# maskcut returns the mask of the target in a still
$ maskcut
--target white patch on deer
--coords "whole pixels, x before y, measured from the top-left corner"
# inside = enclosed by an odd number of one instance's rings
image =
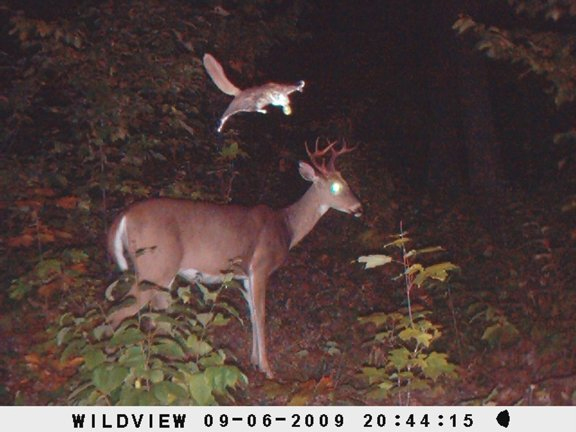
[[[210,275],[205,273],[201,273],[201,272],[195,269],[187,269],[183,270],[179,270],[178,274],[189,281],[196,281],[203,282],[209,284],[213,284],[221,282],[223,279],[222,275]]]
[[[119,267],[122,271],[126,271],[128,268],[128,263],[124,255],[124,240],[127,234],[126,231],[126,216],[123,216],[115,232],[113,245],[114,249],[114,255],[116,260]]]
[[[320,204],[318,211],[320,215],[324,215],[330,208],[330,206],[328,205],[322,204],[321,206]]]

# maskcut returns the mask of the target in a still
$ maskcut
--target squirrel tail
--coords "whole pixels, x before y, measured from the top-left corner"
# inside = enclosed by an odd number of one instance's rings
[[[208,74],[216,86],[224,93],[233,96],[235,96],[241,92],[241,90],[231,83],[226,76],[220,63],[210,54],[206,53],[203,58],[203,63],[206,70]]]

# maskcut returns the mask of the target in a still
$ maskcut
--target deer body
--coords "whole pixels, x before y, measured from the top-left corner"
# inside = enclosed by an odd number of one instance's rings
[[[224,93],[235,97],[221,117],[217,131],[221,132],[222,128],[229,117],[240,112],[257,112],[267,114],[265,107],[271,105],[282,107],[284,114],[289,115],[291,114],[289,95],[294,92],[302,92],[305,85],[305,81],[300,81],[296,84],[290,84],[268,83],[263,85],[242,90],[231,83],[225,74],[221,65],[211,54],[204,54],[203,63],[208,74],[217,87]]]
[[[315,164],[317,171],[307,163],[300,162],[300,174],[313,183],[306,193],[295,203],[283,209],[275,210],[263,205],[252,207],[207,203],[165,198],[151,199],[130,206],[114,220],[109,232],[108,249],[122,270],[129,268],[123,251],[127,251],[136,271],[136,282],[128,293],[136,298],[135,303],[113,313],[109,318],[112,326],[117,327],[122,320],[136,313],[149,302],[154,308],[163,309],[168,306],[165,295],[159,290],[140,290],[138,284],[142,281],[151,282],[161,287],[169,288],[177,274],[191,280],[197,279],[210,283],[221,281],[222,272],[233,267],[235,277],[243,282],[245,298],[249,306],[253,337],[251,361],[270,377],[274,376],[267,358],[265,342],[265,292],[269,276],[282,265],[291,249],[311,230],[323,214],[330,208],[358,215],[362,212],[360,203],[337,171]],[[336,155],[350,150],[345,148]]]

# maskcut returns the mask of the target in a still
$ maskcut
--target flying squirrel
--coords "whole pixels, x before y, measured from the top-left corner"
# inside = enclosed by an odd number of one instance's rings
[[[274,83],[272,82],[242,90],[232,84],[226,76],[221,65],[212,55],[207,53],[203,58],[203,64],[208,74],[217,87],[224,93],[235,97],[221,117],[217,130],[220,132],[228,118],[240,112],[257,112],[266,114],[267,110],[263,108],[269,105],[281,106],[285,115],[290,115],[292,111],[290,105],[289,95],[295,91],[302,92],[305,85],[305,81],[299,81],[296,85]]]

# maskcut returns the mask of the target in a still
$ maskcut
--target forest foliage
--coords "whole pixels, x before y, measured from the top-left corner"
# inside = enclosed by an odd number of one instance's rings
[[[233,3],[228,10],[215,1],[196,2],[147,0],[120,2],[86,2],[69,13],[54,13],[52,18],[34,16],[34,10],[12,10],[9,32],[13,45],[9,67],[4,71],[8,85],[2,100],[2,155],[0,177],[4,193],[1,219],[6,236],[0,265],[3,269],[4,299],[26,309],[28,302],[36,303],[50,327],[43,332],[48,353],[63,353],[57,368],[80,368],[69,384],[68,403],[99,404],[215,403],[231,397],[228,390],[246,383],[246,377],[235,367],[225,364],[226,354],[207,343],[209,329],[238,314],[218,302],[221,313],[214,311],[215,294],[205,291],[200,297],[210,304],[190,304],[192,296],[177,290],[184,305],[181,320],[165,320],[156,332],[141,331],[139,321],[129,321],[111,337],[106,335],[104,293],[112,266],[106,258],[103,238],[112,215],[131,201],[161,195],[225,202],[230,201],[235,159],[247,156],[241,137],[230,131],[219,138],[214,129],[225,99],[206,76],[200,59],[206,51],[224,57],[246,84],[257,79],[256,64],[275,44],[301,37],[295,28],[301,8],[300,2],[272,2],[257,0]],[[20,322],[14,330],[28,332],[27,322]]]
[[[544,80],[543,90],[552,97],[556,105],[560,108],[572,107],[576,97],[576,41],[576,33],[573,28],[576,18],[576,3],[572,0],[507,0],[515,14],[514,20],[506,25],[482,21],[478,17],[463,15],[455,22],[453,27],[459,34],[472,34],[476,43],[476,48],[490,58],[518,65],[518,78],[521,79],[527,75],[534,75]],[[569,141],[573,149],[576,138],[575,130],[558,131],[555,142]]]

